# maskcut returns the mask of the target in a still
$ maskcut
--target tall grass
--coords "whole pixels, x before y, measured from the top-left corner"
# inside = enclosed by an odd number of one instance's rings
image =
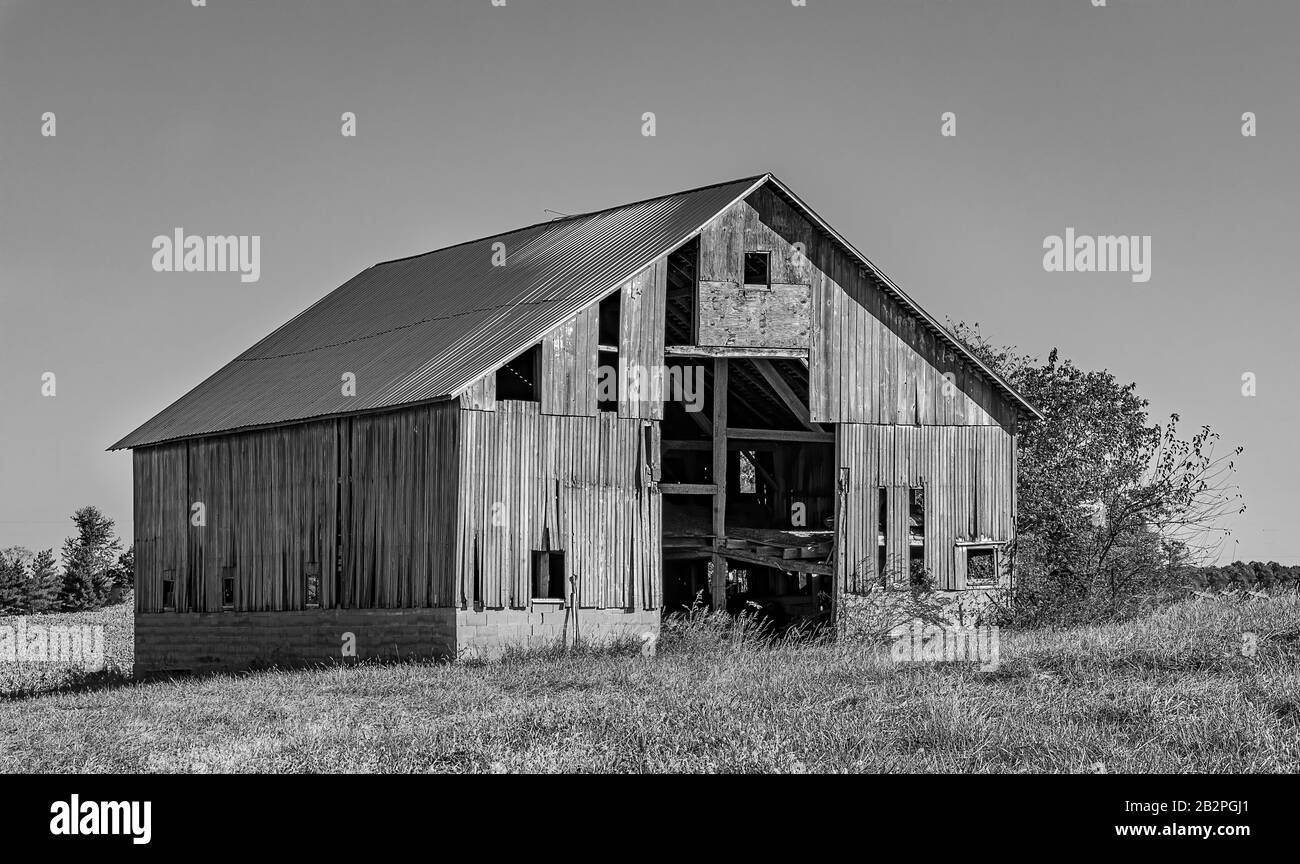
[[[339,666],[139,683],[124,677],[112,687],[18,694],[0,702],[0,728],[6,729],[0,771],[353,771],[880,772],[1297,771],[1300,763],[1300,599],[1292,594],[1264,598],[1191,600],[1136,621],[1093,627],[1003,634],[999,669],[982,673],[974,663],[894,663],[887,646],[829,641],[822,637],[772,632],[756,619],[733,621],[696,610],[665,622],[656,657],[643,657],[640,644],[510,653],[502,662]],[[1255,633],[1253,657],[1243,653],[1242,632]]]

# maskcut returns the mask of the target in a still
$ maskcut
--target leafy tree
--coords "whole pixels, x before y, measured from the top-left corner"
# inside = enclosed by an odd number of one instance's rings
[[[62,551],[62,560],[64,569],[62,598],[64,608],[72,610],[99,607],[108,598],[113,586],[114,568],[121,551],[121,542],[115,535],[115,523],[93,505],[80,508],[72,515],[78,534],[65,540]]]
[[[1215,454],[1218,436],[1205,426],[1189,438],[1180,437],[1176,413],[1164,425],[1152,423],[1134,383],[1122,384],[1109,371],[1084,371],[1053,349],[1045,362],[987,342],[976,327],[960,323],[952,328],[954,335],[1027,397],[1044,414],[1044,420],[1028,420],[1020,426],[1016,564],[1019,579],[1014,611],[1024,623],[1079,621],[1124,613],[1169,591],[1187,566],[1213,557],[1226,534],[1225,518],[1244,509],[1240,495],[1229,482],[1240,447],[1223,456]]]

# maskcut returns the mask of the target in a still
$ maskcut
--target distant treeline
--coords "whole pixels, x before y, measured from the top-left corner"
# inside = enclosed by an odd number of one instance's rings
[[[1257,561],[1245,562],[1237,561],[1225,566],[1187,568],[1185,574],[1191,584],[1201,588],[1216,589],[1289,589],[1300,588],[1300,566],[1289,566],[1270,561],[1266,563]]]
[[[65,540],[58,561],[51,549],[35,552],[17,545],[0,550],[0,615],[19,615],[95,608],[117,601],[134,583],[133,547],[123,552],[121,540],[115,534],[115,523],[95,507],[87,506],[76,511],[71,518],[77,533]]]

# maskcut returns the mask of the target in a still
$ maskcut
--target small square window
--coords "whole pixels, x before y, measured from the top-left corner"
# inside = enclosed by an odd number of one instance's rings
[[[162,583],[163,597],[162,604],[164,611],[175,611],[175,580],[165,578]]]
[[[235,602],[235,580],[233,576],[225,576],[222,581],[222,605],[223,609],[233,609]]]
[[[992,547],[972,547],[966,549],[966,587],[995,586],[998,582],[997,549]]]
[[[744,258],[744,280],[746,286],[755,286],[770,287],[770,252],[746,252]]]
[[[532,564],[533,600],[565,600],[565,560],[563,551],[533,551]]]

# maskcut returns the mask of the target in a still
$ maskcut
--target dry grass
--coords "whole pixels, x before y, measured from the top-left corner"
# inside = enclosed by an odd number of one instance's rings
[[[653,660],[625,652],[535,652],[492,664],[372,665],[137,683],[122,675],[77,683],[71,691],[9,696],[0,703],[0,771],[58,771],[279,771],[942,772],[1276,772],[1300,770],[1300,600],[1293,593],[1267,599],[1190,601],[1123,625],[1002,635],[1000,668],[984,673],[972,664],[895,664],[881,646],[765,642],[748,630],[737,638],[707,620],[665,637]],[[1259,635],[1256,656],[1242,656],[1242,631]],[[0,669],[0,692],[16,694]]]

